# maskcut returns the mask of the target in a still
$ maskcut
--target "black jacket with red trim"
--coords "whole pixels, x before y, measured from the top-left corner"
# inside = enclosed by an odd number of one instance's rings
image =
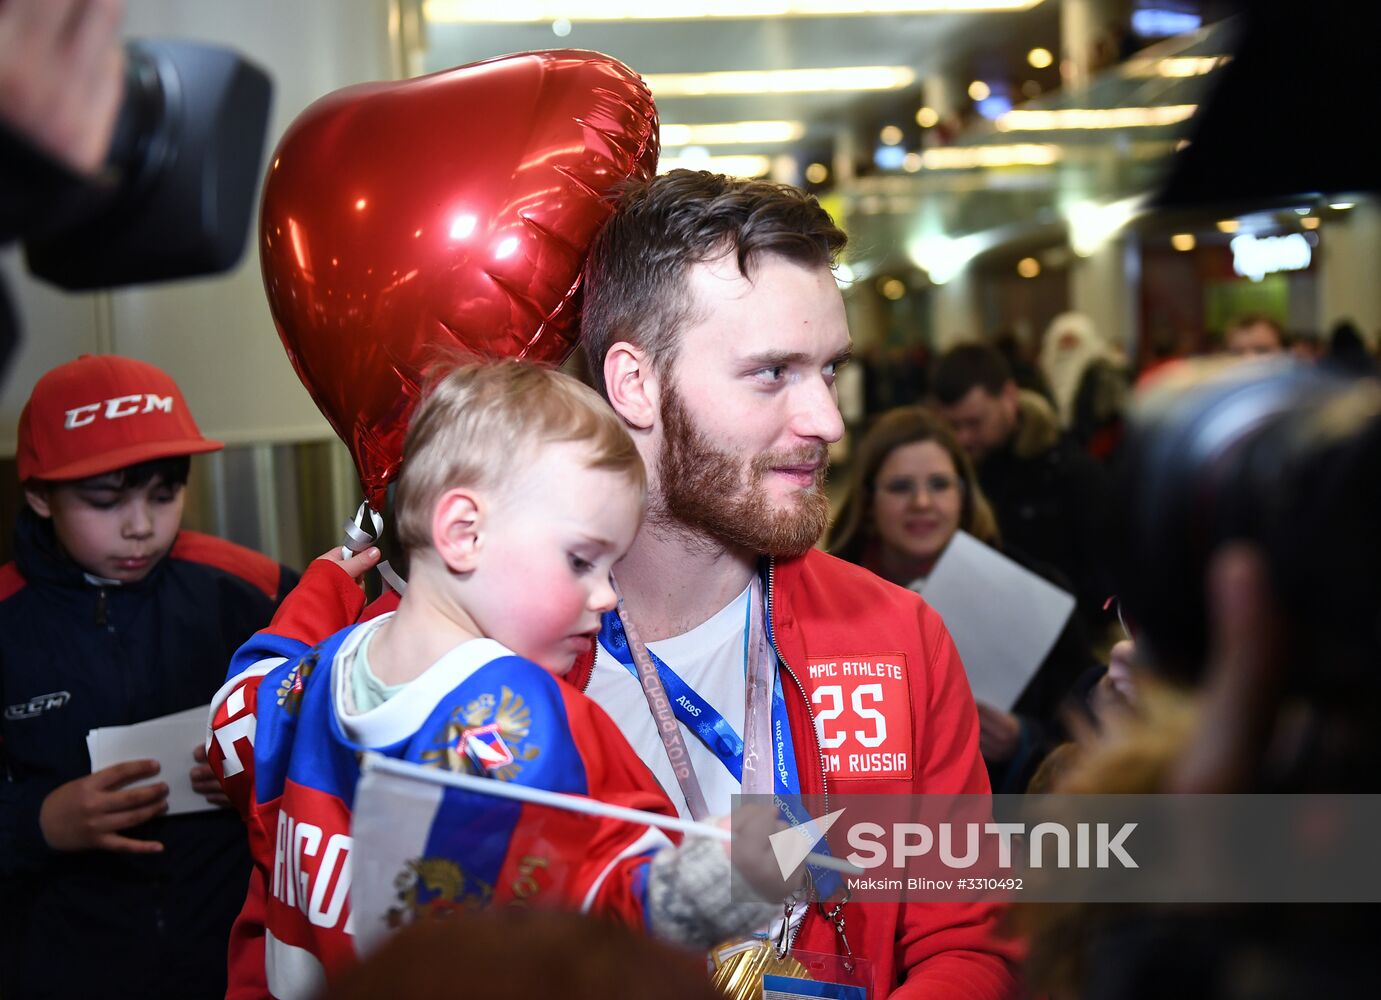
[[[25,509],[16,530],[16,561],[0,568],[0,842],[0,996],[221,996],[224,990],[225,949],[230,925],[244,897],[249,864],[242,825],[230,809],[160,818],[126,832],[133,837],[161,840],[165,850],[154,855],[51,851],[38,826],[39,807],[50,790],[91,772],[84,736],[93,728],[134,723],[207,704],[222,682],[232,653],[256,630],[267,624],[281,598],[296,582],[298,574],[249,549],[194,532],[181,531],[171,552],[139,584],[96,586],[60,551],[49,524]]]

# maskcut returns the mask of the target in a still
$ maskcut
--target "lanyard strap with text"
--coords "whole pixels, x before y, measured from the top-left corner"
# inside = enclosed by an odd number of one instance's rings
[[[627,613],[622,595],[614,583],[618,601],[615,611],[604,613],[599,641],[633,672],[640,682],[666,752],[692,818],[698,822],[708,818],[708,811],[700,785],[691,765],[688,751],[656,665]]]
[[[599,642],[640,681],[663,743],[693,818],[705,818],[696,810],[706,808],[698,780],[689,766],[677,721],[685,725],[714,754],[740,784],[745,781],[745,748],[744,741],[722,715],[640,641],[621,602],[617,611],[604,615]],[[770,727],[766,742],[771,748],[772,791],[799,794],[793,744],[775,658],[765,637],[761,581],[755,577],[750,595],[745,655],[749,696],[748,723],[755,723],[753,690],[771,690]],[[757,749],[762,745],[763,726],[749,728],[749,779],[753,773],[752,763],[760,759]],[[744,792],[768,790],[744,787]]]

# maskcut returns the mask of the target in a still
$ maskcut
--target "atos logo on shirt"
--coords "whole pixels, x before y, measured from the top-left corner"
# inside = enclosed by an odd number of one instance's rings
[[[173,397],[147,393],[116,397],[66,410],[64,428],[70,430],[91,424],[100,416],[112,420],[155,411],[171,414],[173,407]]]
[[[35,718],[46,711],[57,709],[66,705],[71,699],[70,692],[65,690],[36,696],[25,702],[6,707],[4,714],[7,720],[15,721]]]

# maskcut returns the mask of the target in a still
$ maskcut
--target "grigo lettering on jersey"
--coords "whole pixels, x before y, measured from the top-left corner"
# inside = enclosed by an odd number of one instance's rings
[[[64,429],[73,429],[91,424],[100,416],[108,420],[118,419],[138,414],[159,411],[172,414],[173,397],[146,393],[116,397],[70,409],[65,412]]]
[[[346,908],[351,880],[350,857],[352,838],[339,832],[326,835],[319,826],[294,819],[285,812],[278,813],[275,857],[271,889],[273,897],[288,906],[299,909],[313,926],[332,929],[339,924]],[[347,915],[343,932],[353,934],[352,917]]]

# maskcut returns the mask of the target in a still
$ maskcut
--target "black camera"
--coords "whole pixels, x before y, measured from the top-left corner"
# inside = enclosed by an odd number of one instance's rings
[[[1159,674],[1193,685],[1200,681],[1211,650],[1205,576],[1216,550],[1232,542],[1249,542],[1262,553],[1280,618],[1293,691],[1321,700],[1358,698],[1358,692],[1378,693],[1381,654],[1381,390],[1374,379],[1350,379],[1312,367],[1280,362],[1245,363],[1177,389],[1152,392],[1134,421],[1118,466],[1110,538],[1118,595],[1147,663]]]
[[[24,239],[29,270],[46,281],[73,290],[152,282],[227,270],[239,259],[245,246],[264,148],[272,83],[265,72],[231,51],[190,42],[141,40],[128,43],[126,88],[104,173],[96,179],[74,182],[58,164],[33,163],[37,151],[29,150],[28,191],[12,190],[11,197],[23,197],[28,223],[18,235]]]
[[[234,266],[244,251],[263,156],[272,86],[266,73],[230,50],[189,42],[141,40],[127,43],[125,89],[105,167],[97,177],[82,177],[0,121],[0,244],[23,239],[29,268],[36,276],[70,291],[144,283],[222,272]],[[0,281],[0,375],[6,370],[18,326]]]

